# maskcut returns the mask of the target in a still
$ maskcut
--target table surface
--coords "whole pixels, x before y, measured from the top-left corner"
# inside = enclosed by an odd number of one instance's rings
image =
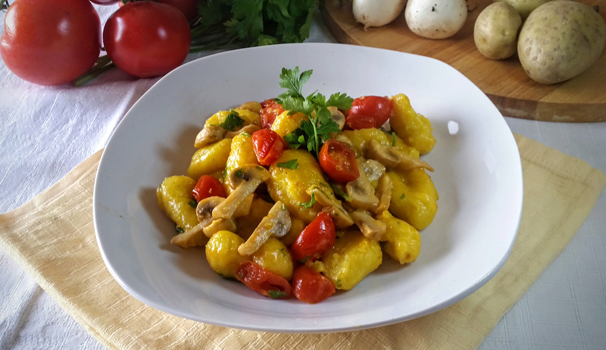
[[[0,213],[9,211],[23,204],[59,180],[78,164],[106,144],[118,123],[132,105],[157,79],[136,80],[117,70],[110,72],[84,88],[35,86],[16,78],[0,60]],[[570,244],[529,290],[502,319],[481,345],[480,349],[606,349],[606,194],[602,193],[593,211]],[[100,349],[104,348],[77,323],[10,258],[0,250],[0,349]],[[588,124],[549,123],[505,118],[511,130],[573,156],[578,157],[606,173],[606,123]],[[309,41],[320,42],[335,42],[316,14]],[[118,6],[97,7],[103,22]],[[205,54],[198,54],[187,58],[191,61]]]

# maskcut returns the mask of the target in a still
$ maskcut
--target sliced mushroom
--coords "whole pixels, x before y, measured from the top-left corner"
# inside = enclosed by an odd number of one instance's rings
[[[374,219],[371,215],[366,212],[357,210],[351,213],[351,216],[355,223],[360,229],[365,237],[377,241],[381,240],[385,234],[387,227],[386,223],[379,220]]]
[[[387,174],[383,174],[379,180],[379,183],[377,188],[376,193],[379,199],[379,203],[373,212],[376,216],[388,209],[390,205],[392,192],[393,184],[391,177]]]
[[[349,147],[353,149],[353,142],[346,136],[340,133],[333,133],[335,134],[331,134],[331,138],[333,138],[343,143]]]
[[[277,201],[274,205],[262,220],[245,243],[241,244],[238,248],[239,254],[243,256],[249,256],[253,254],[272,236],[280,238],[286,235],[290,229],[292,224],[289,212],[281,201]]]
[[[396,168],[403,170],[410,170],[420,168],[424,168],[433,172],[434,170],[430,165],[423,161],[415,159],[412,157],[391,146],[386,146],[381,144],[375,140],[371,140],[369,147],[365,156],[378,161],[388,169]]]
[[[207,226],[207,225],[211,224],[214,219],[212,215],[213,209],[226,199],[222,197],[214,196],[206,198],[199,202],[196,208],[196,213],[198,220],[203,227]]]
[[[235,232],[237,228],[236,225],[236,221],[232,218],[228,219],[220,219],[212,221],[209,225],[205,226],[203,229],[204,234],[209,238],[214,234],[220,231],[226,231]]]
[[[346,120],[345,116],[344,115],[337,107],[331,106],[326,108],[331,112],[331,118],[332,118],[334,122],[336,122],[339,127],[340,130],[342,130],[345,124]]]
[[[373,182],[378,180],[384,175],[386,171],[386,167],[378,161],[371,159],[367,159],[362,165],[363,169],[367,176],[369,181]]]
[[[356,159],[358,166],[360,175],[357,179],[346,184],[346,191],[350,198],[349,204],[355,208],[365,210],[371,210],[375,209],[379,202],[379,199],[375,196],[373,187],[365,173],[362,165],[364,160],[361,158]]]
[[[194,145],[197,149],[207,145],[217,142],[223,139],[227,131],[220,126],[212,125],[207,125],[200,131],[196,137]]]
[[[212,215],[214,219],[227,219],[232,218],[234,214],[242,202],[249,196],[254,193],[257,187],[262,183],[268,180],[270,176],[269,172],[264,168],[258,165],[247,165],[238,169],[231,174],[230,177],[231,184],[236,187],[228,197],[213,210]]]
[[[203,246],[207,243],[207,238],[204,234],[203,230],[204,224],[200,223],[189,230],[183,233],[177,235],[172,238],[170,242],[171,244],[176,245],[184,249],[192,247]]]
[[[251,135],[256,131],[260,129],[257,125],[251,124],[249,124],[236,131],[231,131],[226,133],[225,136],[227,138],[233,138],[245,132]]]
[[[309,195],[313,195],[317,202],[322,206],[324,211],[328,212],[332,218],[336,228],[345,228],[350,226],[354,224],[354,223],[348,212],[344,209],[339,201],[330,197],[317,186],[312,186],[306,191]]]

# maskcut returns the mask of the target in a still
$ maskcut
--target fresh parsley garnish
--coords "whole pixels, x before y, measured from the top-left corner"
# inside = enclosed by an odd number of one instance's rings
[[[300,265],[301,264],[305,264],[309,258],[309,255],[306,256],[302,259],[299,260]]]
[[[185,232],[184,229],[180,228],[182,227],[176,226],[176,230],[177,234],[180,234]]]
[[[340,279],[337,279],[336,283],[336,287],[339,288],[343,287],[342,286],[341,281]]]
[[[350,109],[353,102],[352,98],[343,93],[336,93],[331,95],[327,100],[325,96],[316,92],[306,97],[302,94],[302,88],[312,75],[313,71],[309,70],[299,74],[299,66],[293,70],[282,68],[280,86],[288,90],[281,94],[276,101],[281,104],[284,109],[289,111],[289,115],[299,112],[304,114],[309,117],[309,121],[303,121],[299,129],[284,138],[291,148],[298,148],[304,144],[309,152],[315,152],[317,157],[324,142],[330,138],[330,133],[336,132],[340,131],[338,124],[332,119],[330,112],[327,107],[332,106],[345,110]],[[315,111],[315,116],[311,114]]]
[[[402,194],[400,198],[400,199],[404,199],[405,198],[405,194]]]
[[[391,134],[393,138],[392,145],[392,147],[395,147],[396,145],[396,137],[397,137],[395,132],[393,131],[392,130]]]
[[[269,296],[273,299],[277,299],[282,297],[286,297],[287,296],[286,292],[283,291],[269,290]]]
[[[229,114],[227,116],[224,122],[223,122],[219,125],[224,129],[230,131],[234,131],[239,128],[243,126],[244,122],[244,118],[243,120],[236,111],[232,110],[231,110]]]
[[[234,172],[234,176],[238,178],[242,178],[244,175],[244,173],[243,169],[239,169]]]
[[[280,251],[284,257],[285,255],[286,257],[285,249],[286,248],[281,248]]]
[[[286,209],[285,204],[282,204],[282,210],[285,211],[286,211]]]
[[[193,200],[189,201],[188,203],[191,207],[195,209],[197,208],[197,203],[198,205],[197,201]]]
[[[243,131],[242,134],[243,135],[247,137],[251,137],[251,134],[247,133],[249,132]]]
[[[303,208],[311,209],[315,203],[316,201],[315,197],[315,193],[313,192],[312,191],[311,200],[309,202],[301,203],[298,205],[305,207]]]
[[[330,185],[334,192],[348,202],[351,201],[351,197],[348,195],[343,191],[339,187],[332,183],[330,183]]]
[[[287,168],[293,170],[297,169],[299,164],[297,159],[293,159],[286,162],[278,163],[277,162],[277,167],[283,168]]]

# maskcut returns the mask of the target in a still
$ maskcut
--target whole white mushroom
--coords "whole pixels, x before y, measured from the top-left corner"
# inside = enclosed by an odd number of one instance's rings
[[[397,18],[403,10],[406,0],[353,0],[353,13],[356,21],[364,25],[365,30],[369,27],[377,27],[385,25],[391,22]]]
[[[409,0],[406,6],[405,17],[408,26],[412,32],[420,36],[432,39],[444,39],[455,35],[464,25],[467,18],[467,6],[465,0]]]

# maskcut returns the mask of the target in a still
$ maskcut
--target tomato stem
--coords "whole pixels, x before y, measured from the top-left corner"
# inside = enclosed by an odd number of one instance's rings
[[[110,70],[114,68],[115,68],[115,64],[112,62],[100,68],[96,66],[87,73],[79,78],[77,79],[73,82],[76,87],[80,87],[86,84],[97,77]]]

